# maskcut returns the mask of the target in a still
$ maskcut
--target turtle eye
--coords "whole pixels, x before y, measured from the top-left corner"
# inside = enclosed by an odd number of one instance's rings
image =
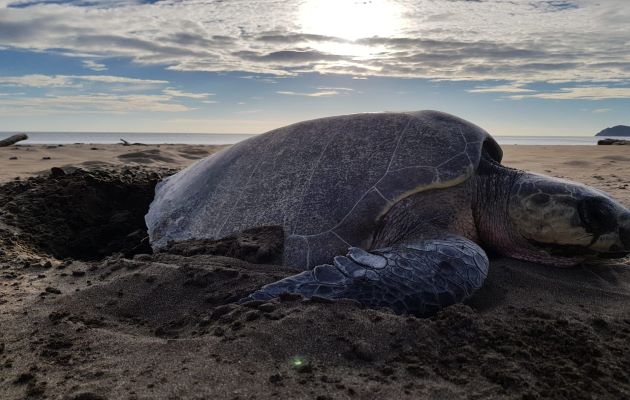
[[[617,220],[613,209],[606,199],[594,197],[588,197],[578,202],[578,213],[583,226],[587,232],[598,234],[601,234],[613,231],[617,228]]]

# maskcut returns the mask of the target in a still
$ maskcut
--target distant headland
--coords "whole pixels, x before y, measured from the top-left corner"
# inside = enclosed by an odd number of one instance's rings
[[[601,131],[594,136],[619,136],[630,137],[630,126],[618,125],[613,127],[607,128]]]

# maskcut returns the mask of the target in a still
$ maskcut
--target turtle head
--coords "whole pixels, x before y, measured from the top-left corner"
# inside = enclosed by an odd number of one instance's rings
[[[575,265],[593,256],[608,258],[620,258],[630,253],[630,211],[605,193],[593,188],[577,183],[535,174],[525,173],[512,186],[507,212],[513,235],[518,245],[511,256],[531,261],[560,266],[570,266]]]

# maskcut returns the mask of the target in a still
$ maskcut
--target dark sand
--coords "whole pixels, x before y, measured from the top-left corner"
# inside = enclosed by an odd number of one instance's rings
[[[178,152],[107,148],[112,155],[99,160],[110,164],[131,163],[135,168],[71,172],[55,170],[52,176],[8,183],[0,188],[0,360],[0,399],[107,399],[413,399],[490,398],[617,399],[630,398],[630,270],[626,260],[559,270],[502,258],[492,259],[490,274],[482,290],[468,304],[449,307],[431,319],[392,315],[389,311],[364,309],[350,301],[327,303],[291,298],[276,302],[238,306],[230,303],[262,285],[292,273],[288,268],[255,263],[272,261],[278,249],[277,232],[263,229],[219,242],[200,242],[177,246],[168,253],[149,255],[141,218],[151,198],[151,189],[159,177],[182,165]],[[605,190],[630,206],[630,155],[629,150],[604,148],[506,146],[506,164],[575,179]]]

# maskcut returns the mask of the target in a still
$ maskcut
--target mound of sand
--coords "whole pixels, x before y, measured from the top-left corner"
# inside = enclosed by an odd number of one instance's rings
[[[624,260],[570,269],[557,269],[501,258],[492,260],[490,274],[482,290],[467,304],[450,307],[429,319],[395,315],[386,310],[364,309],[353,301],[325,302],[287,296],[274,302],[232,303],[261,286],[294,273],[288,268],[250,262],[272,262],[282,248],[274,229],[258,229],[218,241],[194,241],[174,245],[166,252],[151,254],[137,246],[143,234],[140,217],[144,216],[156,175],[145,170],[128,169],[97,172],[76,171],[7,184],[0,188],[0,236],[4,244],[0,268],[0,399],[44,398],[81,399],[164,399],[187,398],[236,399],[470,398],[553,399],[630,398],[630,384],[627,378],[630,367],[630,271]],[[599,186],[609,186],[609,176]]]

